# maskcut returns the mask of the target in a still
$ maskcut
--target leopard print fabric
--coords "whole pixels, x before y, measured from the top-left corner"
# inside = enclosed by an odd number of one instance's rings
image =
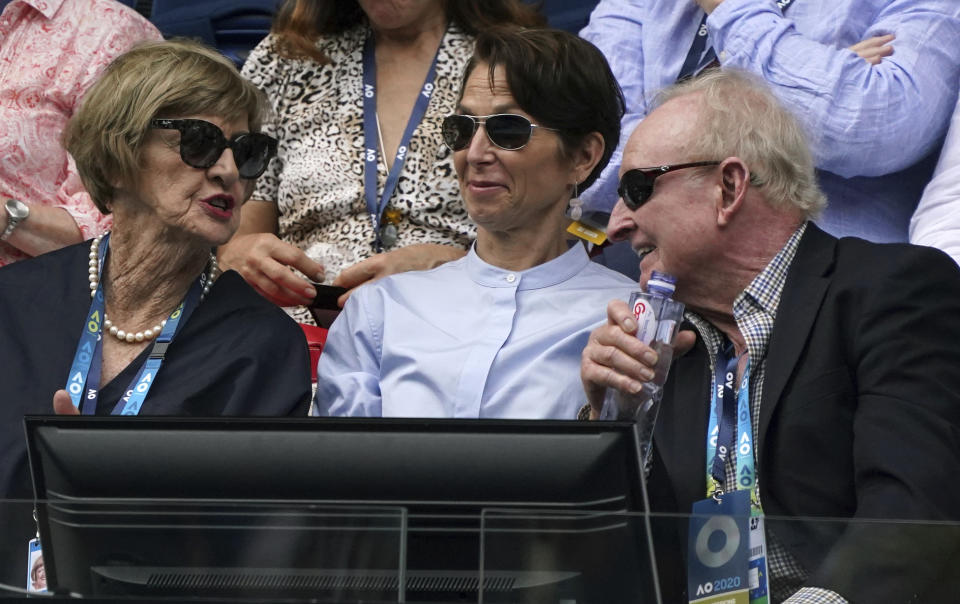
[[[333,62],[322,66],[309,59],[287,59],[277,53],[275,35],[267,36],[248,57],[242,73],[266,94],[274,112],[262,129],[279,140],[278,154],[258,181],[252,199],[278,204],[280,238],[300,247],[311,257],[325,264],[329,281],[345,267],[373,255],[374,233],[364,198],[363,171],[362,49],[370,28],[364,24],[337,36],[322,37],[317,45]],[[475,229],[462,204],[451,151],[443,145],[440,130],[441,119],[455,110],[463,70],[473,51],[473,39],[451,25],[442,41],[437,60],[435,87],[422,123],[414,131],[400,178],[388,206],[400,211],[396,248],[416,243],[441,243],[467,248],[475,236]],[[378,193],[382,190],[387,174],[382,158],[378,170]],[[305,313],[297,312],[294,317],[309,323]]]

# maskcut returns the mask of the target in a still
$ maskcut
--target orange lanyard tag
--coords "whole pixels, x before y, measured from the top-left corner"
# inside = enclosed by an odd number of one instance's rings
[[[583,239],[596,245],[602,245],[606,240],[606,235],[603,230],[587,225],[580,221],[573,221],[567,229],[567,232],[579,238]]]

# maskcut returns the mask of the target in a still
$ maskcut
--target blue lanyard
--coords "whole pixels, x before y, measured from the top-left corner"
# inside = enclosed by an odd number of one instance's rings
[[[716,59],[716,55],[714,49],[706,46],[708,34],[707,21],[708,15],[704,14],[701,20],[690,49],[679,74],[676,81],[681,81],[694,76],[699,72],[702,66],[707,65]],[[782,13],[785,13],[794,0],[779,0],[778,3]]]
[[[102,329],[105,307],[102,278],[93,297],[71,368],[66,388],[74,405],[85,415],[95,414],[99,395],[102,359]],[[123,396],[112,411],[112,415],[137,415],[162,364],[166,350],[177,331],[179,325],[187,319],[199,303],[206,277],[204,273],[191,286],[185,298],[171,314],[152,347],[149,356]],[[104,263],[109,252],[109,233],[101,241],[98,251],[99,255],[98,274],[102,276]]]
[[[376,114],[376,65],[373,35],[366,39],[363,51],[363,122],[365,147],[364,154],[364,192],[367,210],[370,216],[375,237],[374,246],[377,252],[382,251],[380,225],[383,213],[397,185],[413,133],[424,117],[434,88],[437,61],[440,49],[438,48],[409,119],[379,201],[377,197],[377,178],[379,129]]]
[[[733,386],[736,376],[738,358],[734,356],[732,344],[728,343],[717,354],[714,387],[712,391],[707,443],[707,493],[712,496],[718,491],[722,492],[725,479],[725,464],[731,451],[737,450],[736,490],[750,490],[753,503],[758,503],[754,487],[756,483],[749,391],[750,365],[752,361],[748,362],[741,380],[739,391],[735,394]]]

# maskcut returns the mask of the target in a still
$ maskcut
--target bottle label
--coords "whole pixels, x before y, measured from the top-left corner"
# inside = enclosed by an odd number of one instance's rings
[[[657,334],[657,313],[658,309],[653,308],[658,300],[651,299],[648,295],[635,295],[633,302],[633,310],[634,316],[638,323],[638,327],[637,336],[644,344],[649,345],[653,341]]]

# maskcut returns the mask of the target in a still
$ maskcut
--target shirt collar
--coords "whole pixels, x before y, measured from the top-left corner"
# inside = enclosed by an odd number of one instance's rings
[[[66,0],[22,0],[20,1],[30,6],[39,12],[48,19],[52,19],[54,16],[60,9],[62,5]]]
[[[738,308],[742,306],[745,298],[749,297],[765,312],[771,316],[775,316],[786,280],[789,267],[795,257],[801,237],[805,231],[807,223],[803,222],[794,232],[774,258],[770,262],[754,279],[742,293],[735,299],[733,309],[736,318],[738,314]]]
[[[466,257],[467,268],[470,278],[478,284],[487,287],[515,287],[520,290],[531,290],[553,286],[568,280],[580,272],[590,261],[585,249],[578,243],[558,257],[547,262],[523,271],[511,271],[491,265],[483,261],[476,253],[476,244],[474,243]]]
[[[787,274],[798,250],[800,241],[806,229],[807,222],[803,222],[794,232],[774,258],[767,265],[736,298],[733,305],[734,317],[747,342],[748,349],[752,357],[762,358],[765,354],[765,349],[771,335],[772,327],[786,281]],[[724,336],[711,324],[695,313],[687,312],[686,317],[695,327],[704,341],[712,359],[716,354]]]

